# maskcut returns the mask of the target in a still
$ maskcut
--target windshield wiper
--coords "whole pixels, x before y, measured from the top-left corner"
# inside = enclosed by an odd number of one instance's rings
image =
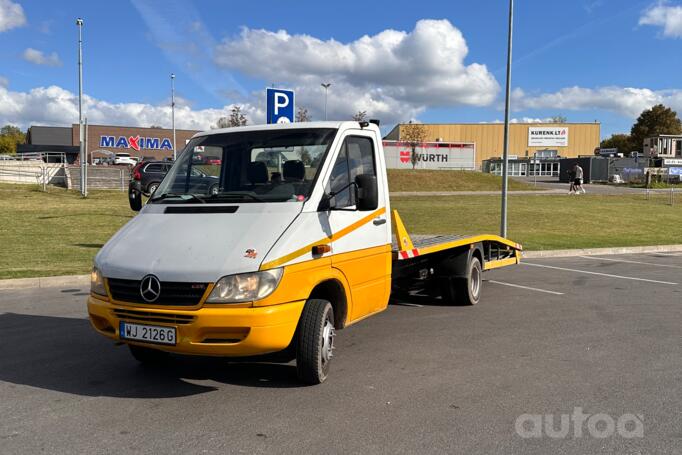
[[[209,195],[208,199],[213,201],[219,199],[248,198],[257,202],[268,202],[258,197],[248,193],[239,193],[223,192],[225,193],[220,193]]]
[[[206,203],[204,199],[197,196],[197,195],[189,193],[184,194],[174,193],[165,193],[158,196],[154,197],[150,199],[151,202],[155,202],[171,198],[178,198],[184,201],[197,201],[202,203]]]

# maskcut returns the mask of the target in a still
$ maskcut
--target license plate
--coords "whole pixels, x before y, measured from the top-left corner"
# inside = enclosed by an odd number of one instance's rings
[[[141,341],[151,343],[169,345],[176,345],[176,328],[174,327],[155,326],[149,325],[136,324],[125,322],[120,322],[120,338],[130,340]]]

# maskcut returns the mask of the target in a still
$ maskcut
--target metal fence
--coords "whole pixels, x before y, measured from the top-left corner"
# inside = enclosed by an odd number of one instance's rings
[[[664,203],[667,205],[674,206],[680,202],[675,200],[680,197],[682,192],[682,188],[676,188],[671,186],[670,188],[660,189],[651,189],[647,188],[643,190],[646,196],[646,200],[651,202]]]
[[[45,191],[48,185],[59,186],[69,189],[80,189],[80,170],[78,166],[68,165],[61,163],[46,163],[40,160],[9,160],[0,162],[0,182],[4,183],[27,184],[37,184]],[[126,191],[131,170],[125,166],[87,166],[87,183],[88,189],[97,189]]]

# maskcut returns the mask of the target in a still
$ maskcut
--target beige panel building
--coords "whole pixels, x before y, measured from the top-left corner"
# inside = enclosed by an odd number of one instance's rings
[[[532,157],[535,151],[544,150],[556,150],[561,157],[576,157],[580,155],[593,155],[594,151],[600,144],[600,123],[514,123],[510,125],[510,137],[509,154],[521,157]],[[475,142],[477,167],[480,167],[483,160],[502,156],[503,150],[504,124],[500,123],[454,123],[450,124],[424,124],[426,131],[426,141],[453,142]],[[384,139],[388,140],[401,140],[401,133],[407,125],[399,124]]]

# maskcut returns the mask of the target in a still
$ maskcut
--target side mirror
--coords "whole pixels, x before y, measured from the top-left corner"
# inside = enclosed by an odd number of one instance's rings
[[[355,181],[357,189],[357,202],[356,206],[358,210],[363,211],[376,210],[378,207],[378,188],[376,176],[362,174],[356,176]]]
[[[140,211],[142,207],[142,194],[138,191],[129,188],[128,194],[128,198],[130,207],[133,211]]]

